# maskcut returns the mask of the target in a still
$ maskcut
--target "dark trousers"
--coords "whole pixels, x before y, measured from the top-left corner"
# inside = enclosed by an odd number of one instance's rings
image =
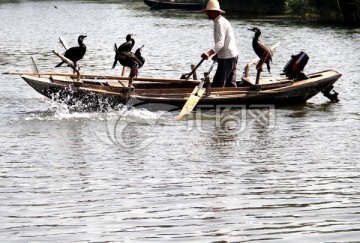
[[[236,68],[238,59],[238,55],[237,57],[226,59],[217,59],[218,64],[216,73],[213,79],[212,87],[237,87],[236,82]]]

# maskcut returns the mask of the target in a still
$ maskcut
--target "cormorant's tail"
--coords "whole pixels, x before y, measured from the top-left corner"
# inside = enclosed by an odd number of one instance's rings
[[[266,62],[268,72],[271,73],[270,70],[270,61],[268,59],[268,62]]]
[[[55,67],[59,67],[66,62],[60,62],[60,63],[55,66]]]
[[[114,69],[116,65],[118,60],[115,58],[112,68],[113,69]]]
[[[117,63],[119,54],[116,42],[114,45],[114,49],[115,53],[114,62],[112,68],[113,69],[114,69]]]

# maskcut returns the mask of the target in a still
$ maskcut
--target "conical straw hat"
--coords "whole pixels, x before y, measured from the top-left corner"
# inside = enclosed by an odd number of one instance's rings
[[[226,12],[220,9],[220,5],[218,1],[216,0],[209,0],[205,9],[202,10],[202,12],[211,11],[209,10],[214,11],[219,11],[220,13],[224,13]]]

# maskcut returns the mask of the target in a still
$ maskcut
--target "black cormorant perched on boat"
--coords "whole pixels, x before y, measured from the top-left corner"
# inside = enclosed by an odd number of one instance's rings
[[[140,68],[144,65],[145,61],[144,57],[142,56],[141,51],[144,46],[143,44],[141,47],[136,50],[134,55],[136,56],[137,60],[137,62],[139,66],[138,68]]]
[[[116,47],[116,43],[114,46],[115,50],[115,56],[113,66],[112,68],[116,68],[115,67],[117,63],[117,56],[119,53],[126,52],[131,52],[132,49],[135,43],[135,41],[132,37],[132,34],[128,34],[126,37],[126,42],[125,42],[118,47]]]
[[[266,62],[267,68],[270,74],[270,60],[272,63],[272,51],[259,40],[261,33],[260,29],[256,27],[247,30],[249,30],[255,32],[252,42],[253,49],[257,55],[260,59],[262,58],[265,52],[268,52],[270,55],[264,60],[265,64]]]
[[[131,68],[130,74],[129,77],[129,85],[130,87],[132,83],[132,79],[138,75],[138,69],[139,69],[144,65],[145,61],[141,53],[141,51],[144,46],[144,45],[136,50],[135,53],[128,51],[119,52],[118,49],[115,44],[114,48],[116,52],[114,64],[113,64],[112,68],[115,68],[117,61],[123,66]]]
[[[83,42],[84,38],[88,37],[84,35],[80,35],[78,38],[78,42],[79,46],[73,47],[70,48],[65,51],[64,56],[70,60],[74,63],[75,67],[77,66],[77,62],[83,58],[86,52],[86,46]],[[54,67],[59,67],[66,62],[63,61],[61,62]]]

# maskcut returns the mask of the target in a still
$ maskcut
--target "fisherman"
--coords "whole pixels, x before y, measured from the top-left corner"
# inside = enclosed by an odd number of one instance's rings
[[[222,10],[221,11],[219,3],[217,0],[209,0],[205,9],[201,12],[205,12],[210,20],[213,20],[214,24],[214,38],[215,44],[213,48],[201,54],[201,57],[207,60],[210,56],[214,55],[212,59],[217,59],[218,65],[216,73],[213,79],[212,87],[236,87],[236,69],[238,58],[239,53],[237,49],[236,44],[234,33],[232,28],[228,20],[221,15],[226,12]]]

